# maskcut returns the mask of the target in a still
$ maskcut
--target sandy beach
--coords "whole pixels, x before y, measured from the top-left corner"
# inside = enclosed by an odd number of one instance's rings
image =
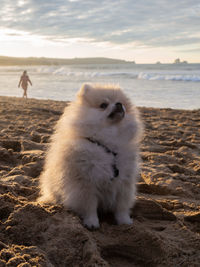
[[[35,202],[38,196],[38,176],[42,170],[45,154],[54,125],[59,118],[67,102],[30,99],[26,100],[12,97],[0,97],[0,266],[18,266],[22,267],[35,266],[111,266],[115,267],[144,266],[199,266],[200,262],[200,110],[189,111],[168,109],[140,108],[141,116],[145,126],[145,132],[141,147],[141,155],[142,159],[141,174],[138,181],[138,189],[136,205],[132,208],[132,214],[134,221],[132,225],[116,225],[111,214],[102,215],[100,222],[102,227],[95,231],[90,231],[83,227],[80,220],[76,215],[59,205],[40,205]]]

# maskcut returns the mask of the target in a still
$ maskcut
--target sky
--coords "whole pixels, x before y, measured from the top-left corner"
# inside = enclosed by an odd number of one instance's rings
[[[72,58],[77,57],[105,57],[123,59],[133,61],[137,63],[154,63],[158,61],[165,63],[171,63],[177,58],[193,63],[200,62],[200,0],[92,0],[0,0],[0,55],[10,56],[25,57],[33,56],[38,57]]]

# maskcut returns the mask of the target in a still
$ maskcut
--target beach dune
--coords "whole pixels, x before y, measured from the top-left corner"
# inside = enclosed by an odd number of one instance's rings
[[[189,111],[183,110],[145,108],[139,108],[145,127],[145,132],[141,147],[142,166],[138,184],[138,189],[136,205],[132,208],[132,214],[134,221],[132,225],[116,225],[111,214],[103,214],[100,218],[101,228],[96,231],[89,231],[82,226],[81,220],[77,216],[60,205],[41,205],[35,202],[39,194],[38,177],[42,170],[45,155],[54,126],[68,102],[30,99],[26,100],[12,97],[0,97],[0,266],[114,266],[199,266],[200,256],[200,110]]]

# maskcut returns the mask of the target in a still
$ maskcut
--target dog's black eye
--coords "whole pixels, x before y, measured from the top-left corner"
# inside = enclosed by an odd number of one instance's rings
[[[108,103],[105,103],[105,102],[101,104],[100,107],[102,109],[106,109],[108,105]]]

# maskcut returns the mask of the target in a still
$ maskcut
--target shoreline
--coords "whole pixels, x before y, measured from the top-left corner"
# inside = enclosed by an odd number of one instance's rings
[[[83,227],[80,219],[70,211],[64,209],[62,205],[41,205],[35,202],[38,196],[38,178],[42,170],[46,151],[54,127],[68,101],[62,101],[35,99],[23,99],[19,97],[0,96],[0,266],[17,266],[21,264],[28,266],[138,266],[181,266],[184,261],[184,266],[198,266],[200,261],[200,182],[200,110],[185,110],[175,109],[139,107],[140,114],[144,123],[145,131],[141,146],[141,156],[142,160],[141,173],[138,181],[137,200],[131,211],[133,221],[133,225],[116,225],[110,213],[103,215],[100,220],[100,230],[90,231]]]
[[[48,102],[63,103],[69,103],[72,101],[66,100],[57,100],[45,98],[29,98],[25,99],[21,97],[17,96],[4,96],[0,95],[0,103],[3,99],[4,100],[8,99],[20,101],[36,101],[43,102],[43,100],[46,104]],[[183,111],[193,112],[200,111],[200,106],[199,108],[191,109],[186,109],[174,108],[162,107],[140,106],[136,106],[137,108],[142,109],[147,109],[164,110],[172,110],[180,112]]]

